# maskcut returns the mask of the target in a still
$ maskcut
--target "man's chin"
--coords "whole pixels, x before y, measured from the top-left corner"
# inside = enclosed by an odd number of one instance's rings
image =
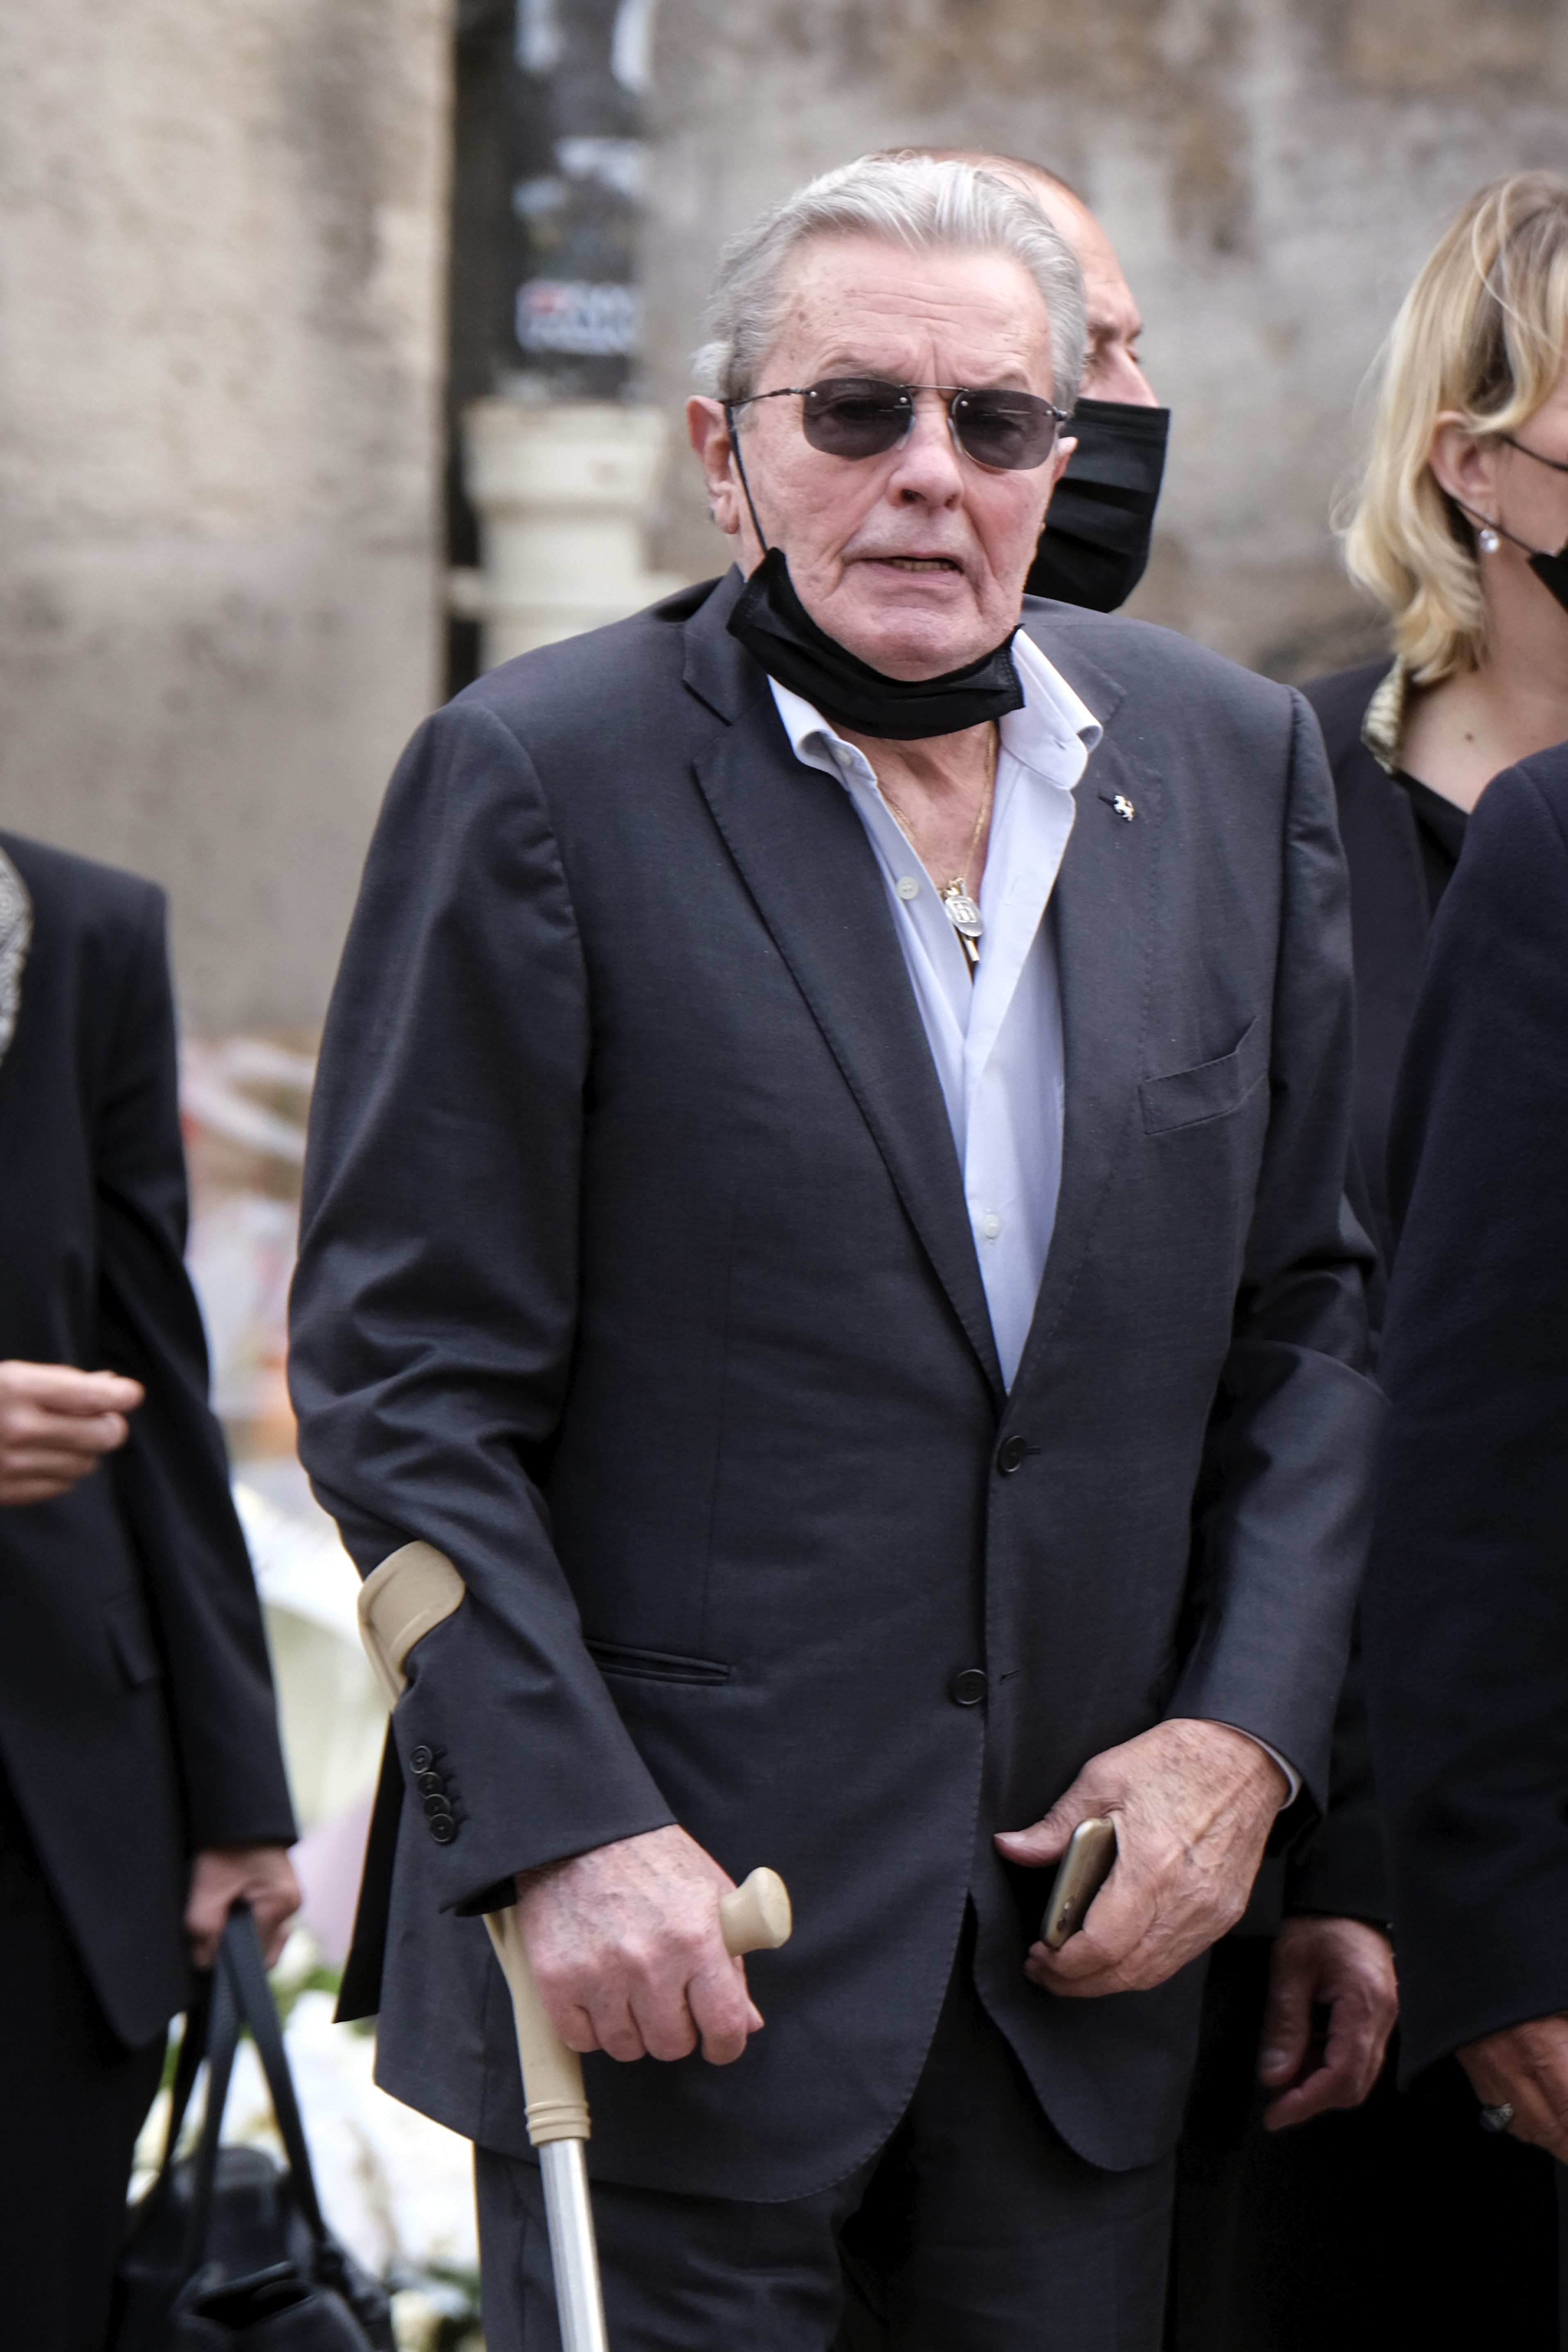
[[[881,674],[906,682],[942,676],[984,656],[1001,638],[1005,629],[994,629],[976,610],[972,596],[964,596],[963,610],[933,610],[930,597],[886,595],[858,601],[855,609],[835,613],[821,625],[849,652]]]

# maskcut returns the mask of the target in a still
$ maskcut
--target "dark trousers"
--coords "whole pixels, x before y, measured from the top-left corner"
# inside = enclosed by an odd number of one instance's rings
[[[1167,2352],[1390,2352],[1388,2347],[1507,2346],[1509,2352],[1558,2352],[1557,2191],[1561,2170],[1544,2152],[1479,2129],[1478,2100],[1455,2059],[1429,2069],[1403,2095],[1395,2088],[1396,2048],[1366,2105],[1274,2136],[1262,2130],[1256,2068],[1270,1952],[1268,1938],[1227,1938],[1212,1955],[1200,2057],[1180,2148]]]
[[[910,2107],[880,2156],[822,2194],[768,2205],[596,2183],[593,2192],[610,2338],[618,2352],[1158,2352],[1171,2203],[1171,2161],[1121,2175],[1100,2171],[1075,2156],[1049,2127],[1007,2044],[980,2007],[961,1958]],[[475,2151],[488,2352],[559,2352],[541,2179],[536,2165]]]
[[[129,2052],[110,2031],[77,1957],[7,1784],[0,1774],[0,2341],[34,2352],[102,2352],[135,2139],[160,2083],[163,2040]]]

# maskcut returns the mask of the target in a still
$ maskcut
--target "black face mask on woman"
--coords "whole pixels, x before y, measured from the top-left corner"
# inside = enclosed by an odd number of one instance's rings
[[[1170,410],[1139,404],[1079,399],[1067,429],[1079,443],[1055,491],[1026,586],[1026,593],[1103,612],[1115,611],[1130,595],[1145,571],[1166,454]]]
[[[1568,609],[1568,541],[1556,551],[1538,551],[1497,520],[1483,516],[1456,499],[1451,502],[1473,525],[1481,551],[1494,551],[1500,533],[1528,555],[1531,571],[1564,609]],[[1568,464],[1558,461],[1505,434],[1501,437],[1509,446],[1553,472],[1568,475]]]

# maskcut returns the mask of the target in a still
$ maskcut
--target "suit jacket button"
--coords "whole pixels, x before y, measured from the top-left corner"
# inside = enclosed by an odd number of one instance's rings
[[[416,1790],[424,1797],[445,1797],[446,1785],[443,1776],[433,1770],[420,1772],[416,1780]]]
[[[434,1752],[426,1744],[415,1746],[409,1756],[409,1769],[416,1775],[427,1772],[434,1763]]]
[[[973,1667],[962,1671],[955,1675],[951,1685],[951,1696],[958,1706],[967,1707],[978,1705],[986,1697],[987,1677],[984,1670]]]
[[[438,1791],[424,1793],[423,1805],[427,1817],[433,1820],[443,1814],[450,1814],[451,1807],[444,1790]]]
[[[457,1822],[450,1813],[442,1813],[430,1819],[428,1825],[431,1835],[439,1843],[444,1845],[453,1841],[457,1834],[458,1827]]]
[[[1002,1475],[1010,1475],[1017,1471],[1032,1450],[1027,1442],[1021,1434],[1015,1433],[1004,1441],[996,1454],[996,1467]]]

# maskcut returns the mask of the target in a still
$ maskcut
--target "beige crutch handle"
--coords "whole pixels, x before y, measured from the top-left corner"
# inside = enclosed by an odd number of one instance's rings
[[[559,2040],[540,1999],[520,1933],[515,1907],[486,1915],[486,1925],[512,1998],[531,2145],[590,2137],[580,2057]],[[467,1591],[458,1571],[447,1556],[420,1540],[391,1553],[363,1582],[359,1597],[358,1614],[363,1643],[390,1704],[395,1705],[406,1685],[405,1660],[413,1644],[457,1610]],[[720,1902],[720,1921],[725,1947],[733,1957],[782,1946],[792,1933],[791,1906],[784,1883],[774,1871],[760,1867]]]
[[[580,2056],[562,2042],[550,2021],[535,1985],[520,1931],[516,1907],[486,1915],[486,1924],[512,1999],[531,2144],[537,2147],[560,2139],[587,2139],[590,2128]],[[773,1870],[760,1867],[720,1902],[720,1921],[726,1949],[733,1956],[780,1947],[789,1937],[792,1924],[789,1898],[782,1879]]]

